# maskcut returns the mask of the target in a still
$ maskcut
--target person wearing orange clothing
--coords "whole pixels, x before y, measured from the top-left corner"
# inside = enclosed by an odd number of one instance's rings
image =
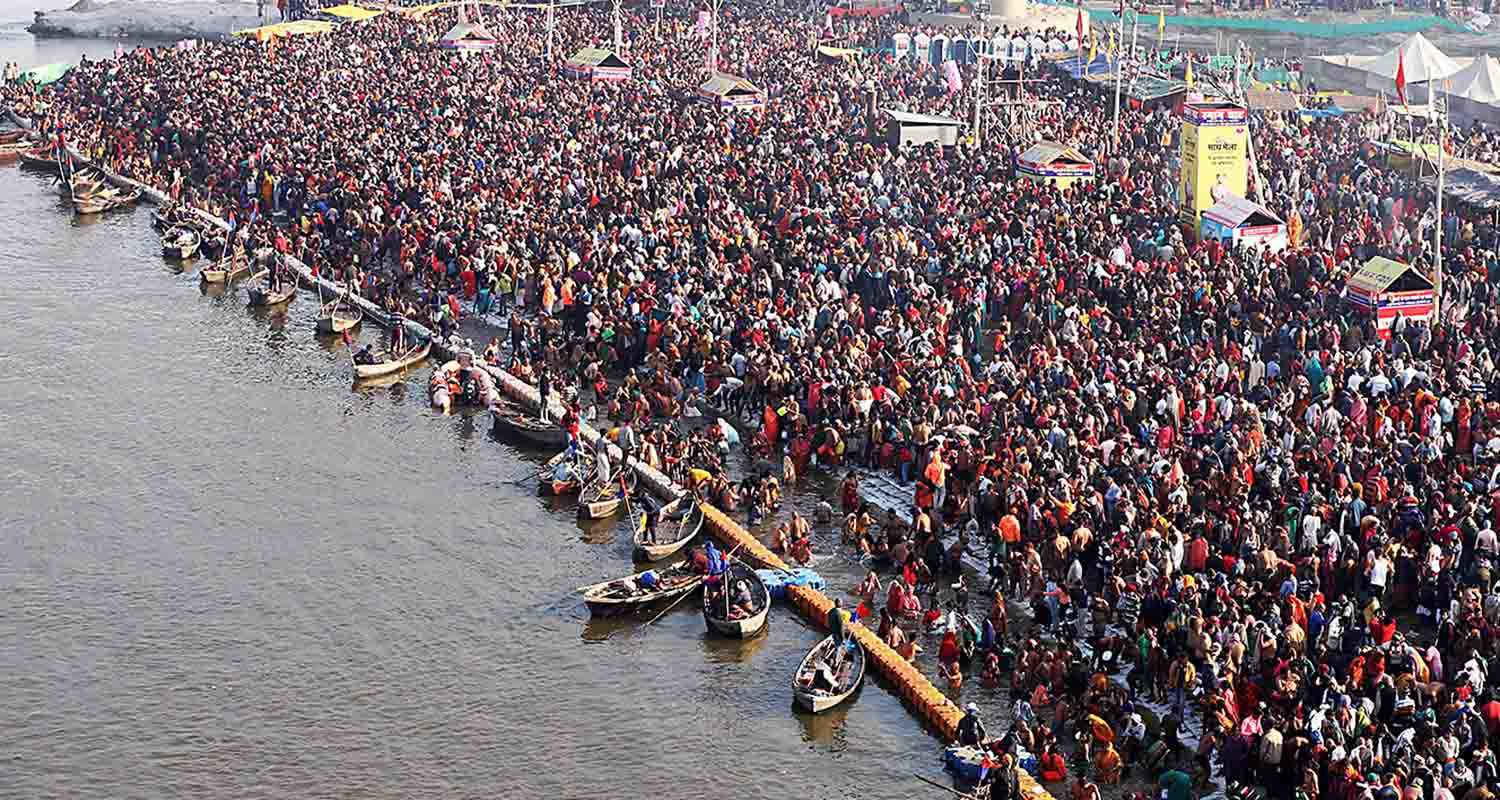
[[[934,448],[930,460],[923,473],[928,483],[932,485],[934,493],[933,502],[933,509],[941,511],[946,498],[946,480],[947,466],[943,461],[940,449]]]

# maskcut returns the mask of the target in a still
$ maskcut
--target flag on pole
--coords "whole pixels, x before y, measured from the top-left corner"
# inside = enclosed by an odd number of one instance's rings
[[[1109,37],[1106,51],[1113,61],[1116,51],[1116,40],[1114,31],[1109,31]]]
[[[957,63],[950,59],[943,62],[942,67],[950,94],[955,94],[962,90],[962,83]]]
[[[1159,11],[1157,25],[1158,33],[1159,37],[1163,35],[1165,26],[1164,11]]]
[[[1190,56],[1187,60],[1184,80],[1187,86],[1190,88],[1194,86],[1194,80],[1192,68],[1192,60]]]
[[[1406,80],[1404,68],[1404,54],[1402,50],[1398,48],[1398,67],[1395,76],[1395,88],[1397,96],[1403,106],[1407,106],[1407,102],[1405,94]]]
[[[1085,75],[1088,69],[1093,63],[1097,56],[1097,37],[1091,30],[1090,34],[1089,51],[1088,61],[1085,65]]]
[[[1080,5],[1077,12],[1075,29],[1080,48],[1084,39],[1084,24],[1081,5]]]

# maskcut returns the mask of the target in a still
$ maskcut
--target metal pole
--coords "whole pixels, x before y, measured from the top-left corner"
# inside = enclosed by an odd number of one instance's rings
[[[982,107],[986,99],[986,69],[985,54],[976,48],[976,63],[978,68],[973,129],[973,143],[976,150],[981,146],[982,138]],[[985,15],[980,14],[980,43],[987,43]]]
[[[550,62],[553,58],[554,50],[555,10],[555,0],[549,0],[547,8],[547,56]]]
[[[1441,324],[1441,305],[1443,274],[1442,241],[1443,221],[1443,198],[1445,182],[1445,155],[1444,151],[1446,120],[1446,98],[1439,99],[1436,91],[1429,84],[1429,94],[1438,124],[1438,167],[1435,229],[1434,234],[1434,260],[1435,264],[1433,310],[1434,328]]]
[[[622,24],[620,12],[620,0],[613,0],[612,7],[614,46],[616,54],[620,54],[623,49],[623,45]]]
[[[719,57],[717,32],[718,34],[718,19],[722,0],[713,0],[712,7],[712,18],[710,22],[710,36],[709,69],[710,77],[717,75],[717,68]]]
[[[1114,67],[1116,74],[1113,113],[1113,138],[1115,150],[1118,154],[1120,144],[1120,107],[1123,72],[1122,67],[1121,51],[1124,47],[1123,22],[1125,11],[1125,5],[1122,1],[1119,6],[1117,25],[1117,47],[1114,57]]]
[[[1137,59],[1137,50],[1138,28],[1140,9],[1138,8],[1133,10],[1132,25],[1132,35],[1130,53],[1130,61],[1132,73],[1132,79],[1129,86],[1133,89],[1136,78],[1139,70],[1135,63]]]

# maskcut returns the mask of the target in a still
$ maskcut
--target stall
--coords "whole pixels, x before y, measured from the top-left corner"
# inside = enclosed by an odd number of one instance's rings
[[[492,49],[500,43],[481,23],[458,22],[448,32],[435,43],[438,48],[465,51],[476,51]]]
[[[610,49],[586,47],[580,50],[568,59],[562,66],[562,72],[567,77],[584,80],[597,81],[615,81],[628,80],[632,75],[633,69]]]
[[[1391,326],[1398,316],[1413,320],[1426,320],[1431,316],[1434,306],[1433,284],[1427,277],[1408,265],[1382,257],[1375,257],[1364,264],[1346,282],[1346,298],[1351,305],[1376,317],[1377,330],[1382,338],[1389,338]]]
[[[347,3],[320,9],[319,13],[334,17],[340,20],[352,22],[362,22],[379,16],[386,12],[382,10],[369,8]]]
[[[317,20],[296,20],[298,21],[276,23],[263,26],[235,31],[232,35],[250,38],[254,38],[258,41],[265,42],[275,38],[283,37],[321,34],[331,32],[337,27],[335,23]]]
[[[1095,173],[1094,163],[1072,147],[1053,142],[1042,141],[1030,147],[1018,157],[1018,171],[1020,175],[1033,181],[1050,183],[1062,188],[1067,188],[1077,181],[1092,179]]]
[[[934,144],[951,147],[957,143],[960,131],[964,124],[961,120],[931,115],[918,114],[888,109],[882,112],[888,117],[887,132],[887,141],[894,147]]]
[[[722,108],[747,110],[763,108],[766,103],[766,93],[747,79],[732,75],[720,73],[707,80],[697,91],[698,98]]]
[[[1286,223],[1267,208],[1247,199],[1231,195],[1202,211],[1200,231],[1202,237],[1217,239],[1232,245],[1259,246],[1269,252],[1278,252],[1288,246],[1288,229]]]

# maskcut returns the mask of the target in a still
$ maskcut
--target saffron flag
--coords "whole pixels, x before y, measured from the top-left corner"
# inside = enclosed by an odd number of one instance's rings
[[[962,84],[957,63],[954,60],[950,59],[943,62],[942,66],[950,94],[954,94],[958,92],[962,89]]]
[[[1163,11],[1159,11],[1157,25],[1159,38],[1164,32],[1165,24],[1164,13]]]
[[[1398,67],[1395,76],[1395,88],[1397,96],[1403,106],[1407,104],[1405,93],[1406,81],[1404,69],[1404,54],[1402,50],[1398,49]]]
[[[1189,88],[1194,87],[1194,79],[1192,69],[1192,60],[1190,56],[1187,60],[1184,78],[1184,81]]]

